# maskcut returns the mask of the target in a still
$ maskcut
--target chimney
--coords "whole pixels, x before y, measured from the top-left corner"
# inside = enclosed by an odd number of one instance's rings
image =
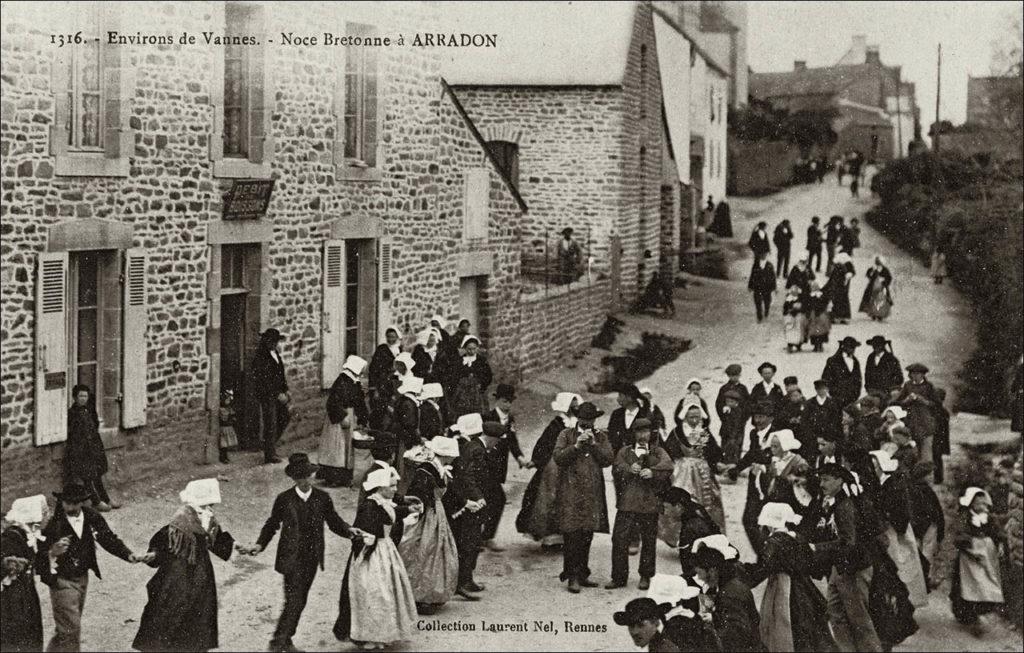
[[[881,65],[879,46],[869,46],[865,53],[865,63],[873,65]]]
[[[794,71],[804,71],[808,68],[805,60],[794,60]]]

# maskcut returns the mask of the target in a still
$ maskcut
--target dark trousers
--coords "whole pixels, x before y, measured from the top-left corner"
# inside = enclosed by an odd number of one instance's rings
[[[474,581],[473,577],[481,544],[482,532],[482,521],[479,513],[471,513],[467,509],[458,519],[454,520],[454,534],[456,541],[459,565],[458,574],[458,582],[460,586]]]
[[[626,583],[629,575],[629,561],[628,548],[631,540],[638,536],[641,542],[641,551],[639,565],[639,575],[643,578],[650,578],[654,575],[656,566],[656,544],[658,524],[658,513],[651,514],[621,511],[616,514],[612,537],[612,562],[611,581],[618,583]]]
[[[261,431],[265,461],[276,457],[276,443],[280,438],[285,429],[290,418],[287,408],[280,403],[275,397],[260,400],[261,426]]]
[[[826,267],[827,272],[831,271],[833,264],[834,258],[837,252],[837,243],[826,243],[827,256]]]
[[[83,479],[83,483],[92,495],[92,497],[94,504],[100,502],[110,504],[111,502],[110,498],[106,490],[101,477],[98,476],[91,479]]]
[[[271,641],[272,646],[281,647],[291,643],[291,639],[295,633],[302,613],[306,605],[308,594],[317,572],[317,563],[305,563],[299,569],[284,575],[284,587],[285,603]]]
[[[932,452],[933,468],[933,476],[935,484],[941,484],[944,480],[944,462],[940,447],[935,446],[933,442]]]
[[[485,508],[480,512],[482,524],[482,538],[484,541],[495,539],[502,516],[507,501],[505,492],[500,484],[495,483],[494,485],[484,488],[483,493],[486,504]]]
[[[564,541],[563,548],[563,571],[560,577],[561,581],[570,579],[583,580],[590,576],[589,561],[590,550],[593,538],[593,531],[574,531],[563,534]]]
[[[753,293],[757,317],[758,321],[759,321],[767,317],[770,309],[772,295],[771,291],[754,290]]]
[[[788,276],[790,261],[790,247],[777,247],[777,262],[776,269],[778,277],[784,277]]]
[[[822,254],[820,242],[817,247],[808,247],[808,270],[813,269],[817,272],[821,272]]]

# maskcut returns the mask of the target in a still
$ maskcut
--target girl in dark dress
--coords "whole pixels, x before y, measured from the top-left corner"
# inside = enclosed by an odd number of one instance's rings
[[[397,546],[402,540],[405,519],[411,508],[396,505],[392,500],[397,492],[397,480],[386,470],[376,470],[369,475],[363,485],[368,497],[359,508],[352,527],[362,532],[362,539],[354,539],[342,586],[339,602],[339,615],[332,631],[340,641],[351,640],[366,649],[379,649],[390,643],[407,639],[413,634],[416,620],[416,604],[413,590]],[[423,509],[419,503],[414,512]]]
[[[68,411],[68,434],[63,462],[65,484],[79,479],[93,495],[93,507],[101,513],[120,506],[112,504],[101,477],[108,471],[108,463],[103,442],[99,434],[99,420],[95,405],[95,399],[90,388],[82,383],[74,387],[72,391],[74,402]]]
[[[575,424],[575,412],[582,399],[578,394],[564,392],[558,394],[550,406],[556,414],[536,442],[531,454],[531,461],[536,471],[527,486],[522,499],[520,511],[516,519],[516,527],[518,532],[529,535],[535,539],[540,539],[544,548],[559,547],[562,543],[562,534],[556,533],[540,532],[535,525],[550,523],[546,515],[535,515],[539,499],[545,507],[553,504],[557,487],[557,466],[551,462],[556,442],[560,433],[567,428],[572,428]]]
[[[225,561],[232,555],[234,539],[219,526],[208,506],[221,502],[217,479],[191,481],[180,497],[186,505],[181,506],[168,523],[151,538],[145,561],[158,570],[147,584],[148,600],[142,615],[138,632],[132,644],[133,648],[144,651],[207,651],[218,647],[218,610],[216,581],[210,551]]]
[[[765,503],[757,522],[765,531],[764,546],[756,564],[748,567],[748,581],[751,588],[768,579],[760,610],[760,629],[761,639],[768,651],[837,651],[837,646],[830,634],[825,598],[812,582],[810,574],[814,556],[808,542],[795,532],[795,528],[803,520],[788,503]]]
[[[0,595],[0,648],[4,651],[41,651],[43,646],[43,634],[40,603],[34,579],[33,562],[36,556],[38,526],[47,520],[48,509],[44,495],[16,499],[5,518],[6,525],[0,537],[0,555],[3,561],[3,589]]]

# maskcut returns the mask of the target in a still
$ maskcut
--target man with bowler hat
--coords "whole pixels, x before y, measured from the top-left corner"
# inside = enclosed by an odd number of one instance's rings
[[[667,638],[663,629],[664,617],[672,606],[668,604],[657,604],[654,599],[646,597],[633,599],[626,604],[625,609],[614,613],[613,618],[617,625],[627,627],[634,644],[639,648],[647,647],[647,651],[664,653],[671,652],[677,652],[681,650],[677,644]]]
[[[609,527],[604,478],[602,469],[611,465],[615,457],[605,432],[595,429],[595,420],[603,414],[592,402],[585,402],[579,406],[576,425],[561,432],[556,442],[553,457],[559,471],[558,486],[557,526],[564,538],[563,555],[563,569],[559,580],[567,580],[569,593],[579,593],[582,587],[596,587],[597,583],[590,581],[589,556],[594,532],[608,533]]]
[[[872,353],[868,355],[864,370],[864,386],[865,392],[877,395],[888,401],[891,390],[901,388],[904,382],[904,377],[901,364],[892,351],[891,342],[881,335],[875,335],[865,343],[872,347]]]
[[[768,481],[767,466],[771,464],[772,455],[771,448],[772,433],[783,428],[774,424],[775,406],[768,400],[756,404],[752,411],[751,428],[743,444],[739,463],[727,473],[734,482],[743,470],[750,467],[746,500],[742,517],[742,524],[754,551],[759,554],[762,547],[761,529],[756,522],[765,501]]]
[[[70,483],[54,495],[59,502],[55,512],[42,531],[36,554],[35,566],[41,581],[49,587],[55,628],[55,632],[47,647],[47,651],[80,651],[81,619],[86,597],[89,570],[101,579],[96,553],[97,543],[109,553],[131,563],[152,560],[155,554],[135,555],[110,528],[101,514],[88,505],[93,494],[81,484]]]
[[[846,336],[840,342],[837,352],[828,358],[821,377],[826,382],[831,393],[842,408],[856,401],[860,397],[862,384],[861,365],[854,355],[856,348],[862,344],[852,336]]]
[[[275,570],[284,576],[285,603],[269,646],[270,651],[297,651],[292,641],[318,567],[324,569],[324,524],[337,535],[351,539],[362,535],[338,515],[330,495],[325,491],[312,485],[318,466],[310,462],[306,453],[295,453],[290,456],[284,471],[295,485],[276,496],[270,516],[265,523],[254,546],[239,549],[252,555],[263,552],[280,528],[281,532],[275,562]]]
[[[275,328],[269,328],[260,335],[260,341],[252,363],[252,387],[258,401],[264,458],[264,463],[276,463],[282,460],[276,456],[276,444],[290,421],[288,386],[282,359],[277,349],[277,343],[284,339],[279,330]]]
[[[487,507],[483,514],[483,545],[493,551],[502,551],[503,547],[498,546],[494,541],[505,505],[505,494],[501,485],[507,481],[509,452],[513,455],[520,468],[533,466],[531,462],[525,457],[519,443],[516,429],[515,418],[511,411],[512,403],[515,399],[515,389],[511,384],[500,383],[492,394],[495,399],[495,407],[483,416],[483,422],[499,424],[502,428],[497,442],[487,451],[489,465],[491,469],[489,476],[495,479],[496,490],[492,496],[485,496]]]
[[[780,410],[785,399],[785,394],[777,382],[773,381],[774,374],[777,372],[777,366],[770,362],[766,361],[757,368],[762,380],[751,387],[750,394],[750,400],[751,404],[756,404],[768,400],[776,411]]]

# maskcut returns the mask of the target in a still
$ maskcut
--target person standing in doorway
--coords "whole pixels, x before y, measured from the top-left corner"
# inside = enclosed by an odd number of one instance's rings
[[[264,464],[281,462],[276,453],[276,445],[288,424],[291,418],[288,406],[290,399],[283,361],[277,349],[278,342],[284,339],[279,330],[275,328],[269,328],[260,335],[260,340],[252,365],[252,385],[258,399],[264,456]]]
[[[757,317],[758,324],[769,316],[772,296],[776,290],[776,280],[775,271],[766,253],[759,256],[753,265],[748,282],[748,290],[752,291]]]
[[[817,216],[813,216],[807,231],[807,248],[809,260],[808,263],[808,271],[814,266],[814,272],[820,272],[822,255],[821,249],[822,243],[822,232],[820,226],[820,218]]]
[[[101,514],[86,505],[92,500],[92,492],[81,484],[68,484],[59,492],[53,493],[59,504],[54,514],[42,531],[35,560],[36,570],[40,575],[40,580],[49,587],[54,621],[55,633],[47,647],[47,651],[80,651],[81,620],[88,587],[89,570],[101,579],[96,553],[97,543],[109,553],[130,563],[149,562],[154,558],[150,555],[136,556],[111,529]]]
[[[72,394],[74,402],[68,411],[68,434],[63,461],[64,483],[80,482],[91,492],[94,509],[100,512],[106,512],[121,505],[112,502],[104,486],[102,477],[108,470],[108,463],[103,442],[99,434],[99,421],[92,392],[88,385],[80,384],[73,387]]]
[[[773,237],[773,241],[776,247],[777,255],[777,260],[776,271],[779,277],[786,277],[789,273],[791,245],[794,235],[788,219],[784,219],[775,229]]]

